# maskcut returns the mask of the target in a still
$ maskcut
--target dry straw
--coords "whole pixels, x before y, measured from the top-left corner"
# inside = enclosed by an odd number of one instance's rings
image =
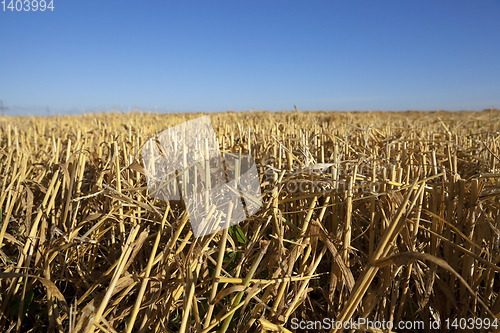
[[[343,321],[363,317],[373,320],[410,321],[500,317],[499,283],[500,243],[500,166],[499,132],[500,110],[482,112],[335,113],[331,112],[235,113],[210,115],[223,154],[251,154],[257,163],[263,196],[261,210],[241,224],[200,238],[194,238],[184,202],[155,200],[148,191],[141,153],[143,144],[162,130],[202,115],[198,114],[162,115],[145,113],[89,115],[66,117],[0,117],[0,332],[207,332],[292,331],[291,319],[316,321],[331,318]],[[198,187],[200,183],[212,184],[210,164],[203,161],[180,171]],[[232,202],[223,214],[211,202],[206,219],[222,225],[230,220]]]

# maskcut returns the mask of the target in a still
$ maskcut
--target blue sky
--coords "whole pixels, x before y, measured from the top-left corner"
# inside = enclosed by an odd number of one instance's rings
[[[111,109],[128,111],[129,107],[162,112],[206,112],[256,110],[291,110],[295,104],[301,110],[445,110],[482,109],[500,105],[500,1],[324,1],[260,0],[202,1],[140,1],[54,0],[54,11],[11,12],[0,3],[0,95],[9,115],[24,114],[70,113]]]

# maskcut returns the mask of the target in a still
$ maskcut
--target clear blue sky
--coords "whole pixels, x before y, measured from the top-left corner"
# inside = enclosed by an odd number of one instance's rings
[[[292,110],[294,103],[300,110],[455,110],[500,107],[500,0],[470,1],[294,1],[290,0],[168,1],[54,0],[54,11],[20,12],[0,9],[0,97],[9,108],[7,114],[47,114],[47,108],[55,113],[135,108],[172,112],[266,110]]]

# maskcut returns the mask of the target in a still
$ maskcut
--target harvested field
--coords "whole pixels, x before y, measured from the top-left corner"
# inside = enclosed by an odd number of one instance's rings
[[[392,329],[397,332],[424,332],[432,321],[459,323],[460,318],[482,318],[482,327],[471,331],[494,331],[495,318],[500,319],[500,140],[500,109],[480,112],[254,112],[209,114],[222,152],[250,154],[256,160],[264,203],[257,213],[237,226],[195,239],[183,201],[154,200],[148,192],[141,151],[145,141],[165,129],[203,114],[162,115],[143,113],[47,117],[0,117],[0,332],[216,332],[295,331],[297,321],[347,320],[361,318],[397,323],[423,321],[426,328]],[[328,327],[304,328],[296,331],[329,331]],[[460,331],[460,327],[451,327],[443,331]]]

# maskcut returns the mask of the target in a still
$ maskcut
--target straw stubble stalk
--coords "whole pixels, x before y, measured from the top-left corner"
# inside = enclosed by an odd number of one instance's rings
[[[248,287],[250,281],[254,275],[262,259],[266,253],[269,245],[269,241],[261,241],[259,255],[255,258],[253,263],[243,282],[243,287]],[[232,303],[232,307],[233,309],[238,306],[243,296],[244,291],[240,291],[236,296]],[[220,333],[225,333],[232,319],[234,312],[228,317],[227,317],[222,326]]]
[[[476,212],[478,193],[478,189],[479,183],[478,179],[472,179],[470,191],[470,209],[469,218],[466,220],[464,234],[468,239],[473,240],[473,229],[476,219]],[[464,280],[472,286],[475,269],[474,271],[474,259],[469,256],[465,256],[463,263],[462,276]],[[465,299],[467,291],[464,285],[461,285],[460,290],[461,299]],[[471,243],[468,242],[465,248],[469,251],[473,252],[475,251]],[[465,306],[467,306],[468,302],[467,303]]]
[[[410,230],[413,232],[410,235],[410,240],[411,250],[415,252],[416,240],[419,226],[423,200],[425,192],[421,191],[419,194],[418,204],[417,204],[414,222],[411,226]],[[396,321],[400,319],[403,313],[409,289],[409,284],[413,266],[411,261],[407,267],[405,281],[404,279],[402,289],[401,300],[399,306],[398,311],[395,318]]]
[[[185,290],[189,291],[185,293],[184,304],[184,308],[181,325],[178,333],[185,333],[186,331],[188,320],[190,320],[190,313],[193,302],[194,295],[198,269],[199,265],[195,264],[195,267],[192,267],[190,262],[187,262],[187,268],[188,272],[186,279],[186,287]],[[198,331],[200,331],[200,327],[198,325]]]
[[[217,293],[218,283],[218,279],[220,276],[221,271],[225,253],[228,233],[228,229],[232,212],[233,206],[233,202],[229,202],[228,217],[226,220],[226,227],[222,231],[222,236],[220,240],[218,256],[217,265],[215,269],[213,282],[212,285],[210,297],[210,301],[205,319],[204,326],[204,330],[207,330],[211,323],[211,317],[213,312],[214,304],[212,303]]]
[[[126,242],[123,248],[118,265],[114,272],[113,277],[108,288],[104,298],[101,303],[92,321],[93,325],[90,326],[88,333],[94,332],[94,325],[100,322],[102,315],[111,297],[111,295],[119,279],[123,272],[123,270],[132,251],[133,243],[138,232],[141,226],[137,225],[132,228],[132,229]]]
[[[357,170],[357,164],[354,168],[353,174],[348,178],[347,198],[346,203],[346,220],[344,228],[344,235],[343,256],[343,260],[349,268],[349,252],[351,243],[352,227],[351,223],[352,219],[352,208],[353,190],[354,182],[356,178]]]
[[[310,281],[311,280],[305,280],[307,281],[303,281],[296,295],[287,310],[284,314],[284,319],[285,323],[287,321],[289,317],[296,308],[300,299],[303,299],[305,295],[304,294],[305,290],[308,285]],[[326,252],[327,248],[325,245],[314,262],[311,266],[307,274],[308,275],[313,275],[316,270],[323,256]]]
[[[169,207],[168,205],[163,218],[161,223],[161,227],[156,236],[154,245],[153,246],[143,279],[140,290],[139,290],[135,304],[128,324],[126,328],[126,333],[132,332],[133,327],[139,311],[140,306],[142,302],[144,294],[145,293],[153,263],[160,241],[161,235],[164,229],[166,220],[169,212]]]
[[[414,198],[409,207],[407,207],[409,201],[414,187],[417,183],[418,177],[412,184],[398,210],[395,216],[384,233],[381,240],[361,278],[357,281],[355,286],[341,312],[337,317],[336,320],[342,322],[350,320],[354,312],[368,288],[379,268],[372,265],[373,262],[387,255],[390,250],[390,244],[395,238],[399,231],[401,225],[400,220],[405,212],[410,212],[418,198],[421,191],[423,191],[425,187],[425,183],[420,186],[419,192]],[[337,332],[340,331],[336,328],[330,332]]]

